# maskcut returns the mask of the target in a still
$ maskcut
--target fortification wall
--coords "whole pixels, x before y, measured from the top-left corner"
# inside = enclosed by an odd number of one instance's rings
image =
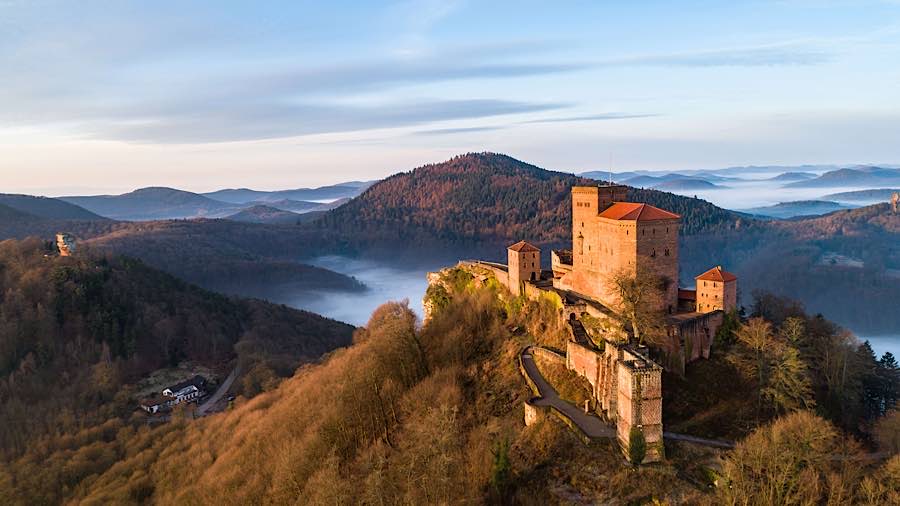
[[[531,350],[532,355],[536,357],[540,357],[545,360],[552,363],[556,363],[561,365],[566,364],[566,356],[551,350],[545,348],[539,347],[533,347]]]
[[[593,396],[599,401],[601,397],[600,393],[601,389],[600,374],[602,358],[595,350],[579,344],[571,340],[567,342],[566,359],[566,365],[568,369],[585,378],[593,388]]]

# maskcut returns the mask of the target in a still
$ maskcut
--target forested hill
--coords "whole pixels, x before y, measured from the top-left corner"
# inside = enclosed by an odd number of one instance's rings
[[[426,165],[411,171],[397,174],[377,183],[351,202],[330,212],[313,225],[327,234],[333,234],[362,248],[389,245],[444,246],[492,245],[506,243],[524,238],[543,244],[563,244],[570,239],[571,187],[575,185],[597,185],[596,181],[564,173],[545,170],[502,154],[478,153],[459,156],[442,163]],[[684,234],[692,234],[714,229],[739,227],[744,220],[738,214],[718,208],[704,201],[652,190],[631,189],[632,200],[648,203],[683,214]]]
[[[136,261],[117,257],[55,257],[50,245],[37,240],[17,241],[0,241],[0,421],[0,456],[21,450],[34,436],[67,430],[106,419],[115,409],[134,410],[127,385],[150,371],[186,360],[210,365],[225,364],[237,357],[250,364],[278,363],[288,375],[303,359],[311,359],[350,342],[353,327],[309,313],[254,300],[231,299],[202,290]]]

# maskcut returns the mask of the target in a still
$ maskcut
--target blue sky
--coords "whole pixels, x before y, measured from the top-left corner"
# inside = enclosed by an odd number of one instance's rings
[[[125,191],[145,185],[168,185],[199,191],[225,187],[285,188],[375,178],[468,151],[496,150],[551,169],[577,172],[614,166],[616,170],[698,168],[756,164],[850,163],[900,163],[900,0],[733,2],[572,2],[411,0],[392,2],[167,2],[0,0],[0,190],[57,194]]]

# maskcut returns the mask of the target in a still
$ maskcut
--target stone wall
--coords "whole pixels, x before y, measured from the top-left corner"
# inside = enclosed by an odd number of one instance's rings
[[[562,365],[566,364],[566,356],[551,350],[545,348],[539,347],[533,347],[531,350],[532,355],[536,357],[540,357],[545,360],[552,363],[556,363]]]

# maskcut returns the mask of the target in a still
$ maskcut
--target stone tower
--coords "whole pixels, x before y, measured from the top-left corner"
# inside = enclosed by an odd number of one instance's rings
[[[508,247],[508,265],[509,287],[514,294],[519,295],[522,293],[522,283],[527,280],[532,281],[536,281],[540,279],[541,273],[541,268],[540,249],[533,245],[525,241],[521,241]]]
[[[76,242],[75,237],[71,235],[66,233],[56,233],[56,243],[61,257],[62,256],[71,256],[75,252],[76,246]]]
[[[893,192],[891,200],[892,210],[895,213],[899,212],[898,211],[898,206],[900,206],[900,192]]]
[[[575,291],[595,298],[606,305],[615,305],[614,296],[608,284],[612,275],[623,270],[633,272],[640,270],[654,273],[664,278],[667,282],[662,310],[672,312],[677,308],[678,258],[678,235],[681,216],[646,204],[624,202],[619,200],[626,197],[627,188],[622,186],[590,187],[572,187],[573,219],[572,272],[566,275],[563,284]]]
[[[719,310],[729,311],[737,307],[737,276],[723,270],[720,265],[696,277],[696,284],[697,312],[707,313]]]

